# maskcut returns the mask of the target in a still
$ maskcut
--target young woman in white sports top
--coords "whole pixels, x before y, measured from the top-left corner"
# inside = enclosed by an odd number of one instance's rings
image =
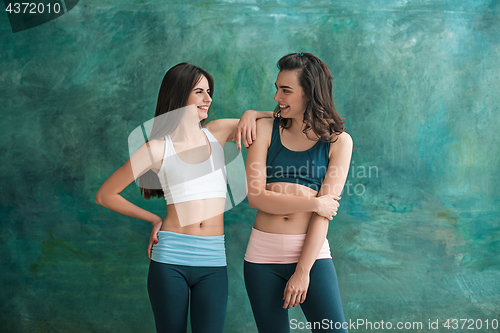
[[[157,332],[186,332],[188,308],[190,303],[192,332],[223,332],[227,302],[227,273],[224,240],[223,217],[226,195],[226,187],[223,149],[224,143],[236,137],[239,148],[240,137],[247,148],[255,138],[255,120],[260,117],[272,117],[272,112],[246,112],[241,119],[221,119],[212,121],[202,127],[207,117],[213,94],[213,79],[211,75],[197,66],[182,63],[173,67],[166,73],[160,89],[152,132],[147,143],[141,146],[124,165],[111,175],[101,187],[96,196],[96,203],[121,214],[147,221],[153,224],[148,251],[151,260],[148,278],[148,291],[155,318]],[[120,192],[134,180],[138,181],[145,198],[165,196],[167,204],[167,215],[164,219],[131,203],[121,196]]]

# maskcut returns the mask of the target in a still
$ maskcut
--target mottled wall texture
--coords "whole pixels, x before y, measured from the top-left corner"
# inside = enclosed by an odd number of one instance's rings
[[[460,321],[457,330],[443,328],[446,319],[473,319],[480,332],[495,332],[491,324],[500,319],[500,135],[500,3],[495,0],[273,0],[163,1],[82,0],[69,13],[38,27],[13,33],[5,10],[0,15],[0,153],[1,208],[0,251],[0,332],[154,332],[154,324],[146,289],[148,262],[146,251],[151,225],[107,210],[93,202],[97,189],[128,157],[127,137],[133,129],[153,117],[160,81],[168,68],[182,61],[198,64],[214,75],[216,85],[210,118],[238,117],[247,109],[273,110],[277,59],[291,52],[313,52],[329,65],[335,76],[333,97],[355,145],[349,177],[341,201],[340,213],[330,225],[328,237],[337,271],[347,320],[379,322],[423,322],[423,330],[392,329],[396,332],[427,331],[429,322],[439,321],[438,332],[465,332]],[[225,214],[230,294],[225,332],[256,332],[242,277],[243,257],[255,213],[246,200]],[[143,201],[134,183],[122,193],[129,200],[164,217],[164,200]],[[350,332],[374,332],[379,330],[361,325]],[[291,319],[305,320],[299,309],[291,310]]]

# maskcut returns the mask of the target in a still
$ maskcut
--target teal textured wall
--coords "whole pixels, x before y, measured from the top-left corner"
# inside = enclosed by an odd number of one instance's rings
[[[500,193],[500,135],[500,2],[493,0],[450,1],[412,0],[269,1],[249,0],[189,1],[145,1],[83,0],[68,13],[48,23],[13,34],[5,11],[0,14],[0,154],[1,207],[0,250],[0,331],[4,332],[153,332],[154,325],[146,290],[148,223],[118,215],[95,204],[96,189],[128,158],[127,137],[134,128],[153,117],[160,82],[167,69],[183,60],[201,66],[215,77],[215,94],[209,118],[238,117],[247,109],[272,109],[277,59],[291,52],[313,52],[329,65],[335,75],[334,88],[335,103],[356,145],[347,186],[341,201],[340,213],[331,224],[328,236],[338,274],[346,318],[397,323],[420,321],[427,329],[429,320],[443,322],[449,318],[500,321]],[[225,332],[256,332],[242,277],[242,260],[255,213],[245,201],[226,213],[226,240],[231,290]],[[160,215],[166,214],[164,200],[143,201],[134,183],[124,191],[125,198]],[[304,320],[300,310],[294,308],[290,317]],[[352,332],[375,332],[363,326]]]

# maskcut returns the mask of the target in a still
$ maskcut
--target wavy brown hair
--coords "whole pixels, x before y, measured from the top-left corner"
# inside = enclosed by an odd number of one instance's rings
[[[180,113],[172,113],[172,117],[164,116],[169,112],[186,106],[191,92],[204,76],[207,80],[209,85],[209,94],[212,98],[214,89],[214,81],[212,76],[200,67],[186,63],[181,63],[174,66],[168,70],[164,77],[159,91],[155,115],[151,132],[147,141],[163,138],[177,128],[180,118]],[[137,182],[140,188],[140,193],[148,200],[152,197],[156,197],[160,198],[165,196],[157,175],[154,171],[148,170],[145,174],[137,178]],[[199,124],[203,125],[205,118]]]
[[[310,129],[325,142],[336,142],[337,136],[345,130],[344,123],[335,108],[332,95],[333,83],[333,76],[328,66],[312,53],[292,53],[283,57],[278,61],[277,66],[280,71],[298,71],[298,75],[299,83],[309,100],[304,113],[303,121],[305,124],[303,131],[306,135]],[[281,117],[279,105],[274,109],[274,116],[279,119],[282,128],[287,130],[291,125],[291,119]]]

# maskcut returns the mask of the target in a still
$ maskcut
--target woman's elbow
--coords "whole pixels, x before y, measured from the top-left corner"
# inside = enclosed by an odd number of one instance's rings
[[[258,209],[258,205],[257,203],[258,201],[256,195],[252,193],[248,193],[247,196],[247,198],[250,208],[257,209]]]
[[[248,203],[250,207],[251,208],[255,209],[254,199],[249,193],[247,196]]]
[[[101,193],[98,191],[95,197],[95,202],[100,205],[103,206],[103,198],[102,193]]]

